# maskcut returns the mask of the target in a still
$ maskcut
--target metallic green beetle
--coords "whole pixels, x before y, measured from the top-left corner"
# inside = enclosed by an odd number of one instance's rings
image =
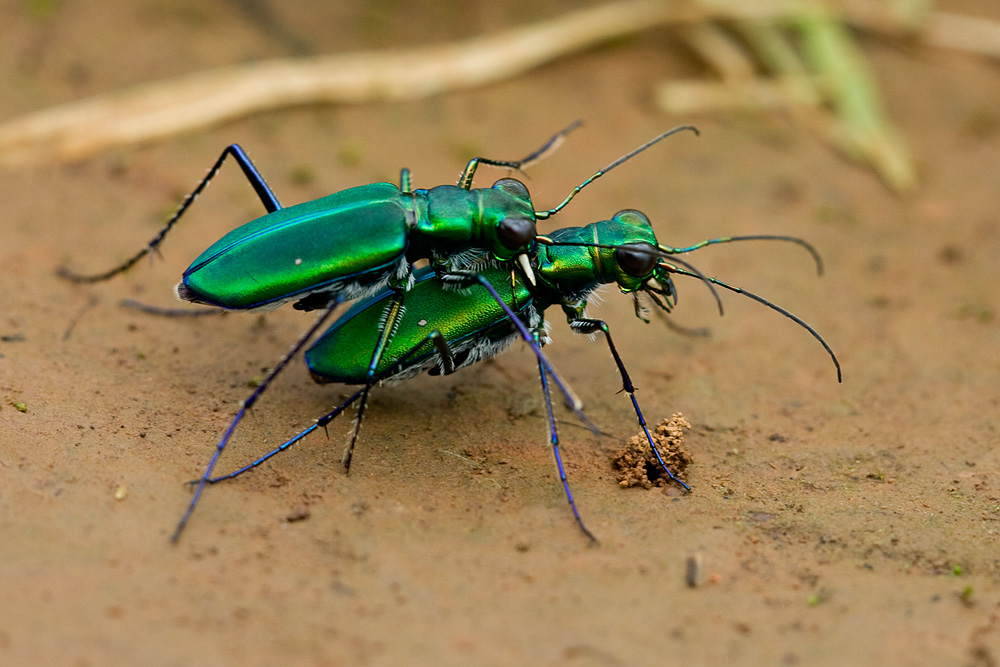
[[[575,188],[556,208],[535,212],[528,189],[518,180],[504,177],[489,188],[473,189],[471,185],[478,165],[484,164],[520,170],[554,150],[566,134],[578,126],[578,122],[555,134],[543,147],[520,161],[501,161],[478,157],[470,160],[456,185],[443,185],[428,189],[412,189],[408,170],[402,170],[400,186],[384,182],[359,186],[284,209],[240,145],[228,146],[199,185],[146,248],[110,271],[86,277],[63,268],[62,275],[76,282],[97,282],[121,273],[155,249],[217,173],[228,155],[237,161],[268,213],[231,231],[201,253],[184,272],[175,292],[181,300],[240,310],[275,307],[290,301],[303,311],[324,308],[333,301],[366,297],[387,286],[406,291],[414,262],[426,258],[439,273],[465,269],[484,261],[517,261],[529,282],[534,279],[527,253],[535,246],[536,220],[549,218],[569,203],[581,189],[615,167],[669,135],[689,127],[678,127],[657,137],[599,171]]]
[[[651,436],[635,396],[636,392],[604,321],[584,316],[588,299],[602,284],[613,284],[636,299],[636,315],[646,320],[637,296],[645,293],[655,306],[669,313],[677,301],[672,275],[691,276],[758,301],[797,322],[822,344],[833,360],[840,381],[840,365],[831,348],[814,329],[790,312],[748,291],[704,275],[674,256],[713,244],[747,240],[775,240],[795,242],[812,253],[821,271],[819,256],[809,243],[793,237],[764,235],[716,238],[683,248],[659,245],[646,215],[627,209],[606,220],[581,227],[564,228],[538,239],[541,244],[533,261],[537,281],[532,285],[514,274],[509,266],[482,269],[476,274],[439,275],[429,268],[418,272],[416,282],[408,292],[406,315],[395,318],[391,329],[384,324],[393,312],[395,302],[391,290],[355,303],[304,353],[309,370],[317,381],[364,386],[318,422],[253,463],[222,477],[210,477],[218,455],[232,431],[232,426],[220,443],[174,536],[178,537],[206,485],[229,479],[257,466],[327,424],[351,404],[360,401],[356,438],[369,388],[377,381],[398,381],[425,371],[443,375],[500,353],[528,326],[536,340],[544,341],[544,311],[552,305],[560,305],[572,330],[581,334],[603,333],[639,422],[665,474],[685,487],[667,468]],[[579,527],[592,540],[596,540],[579,515],[562,465],[548,387],[550,372],[539,356],[541,381],[549,417],[550,439],[564,491]],[[384,348],[373,376],[371,366],[373,348]],[[349,467],[354,443],[353,438],[343,461]]]

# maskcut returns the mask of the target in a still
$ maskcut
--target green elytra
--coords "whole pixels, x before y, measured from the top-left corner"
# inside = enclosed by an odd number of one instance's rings
[[[404,283],[411,263],[425,257],[435,266],[446,270],[465,252],[481,248],[497,261],[509,261],[532,245],[536,235],[535,214],[527,188],[516,179],[502,179],[488,189],[469,189],[447,184],[427,190],[409,191],[405,178],[401,188],[389,183],[366,184],[271,213],[231,231],[197,257],[183,275],[176,292],[181,299],[233,309],[248,309],[275,305],[317,294],[339,294],[346,299],[363,297],[381,289],[394,278]]]
[[[197,492],[175,533],[175,539],[185,526],[204,487],[242,474],[295,444],[314,430],[324,427],[349,406],[360,400],[362,408],[373,380],[401,380],[423,371],[446,374],[499,353],[517,337],[511,312],[535,331],[536,341],[544,337],[543,316],[549,306],[560,305],[572,330],[581,334],[603,333],[640,425],[665,474],[688,489],[666,466],[651,436],[635,395],[635,389],[604,321],[585,317],[586,300],[603,284],[616,284],[621,291],[636,298],[636,314],[644,319],[637,295],[646,294],[658,308],[670,313],[677,300],[672,275],[687,275],[750,297],[797,322],[823,345],[834,362],[840,380],[840,365],[831,348],[813,328],[784,309],[746,290],[704,275],[674,256],[709,245],[748,240],[778,240],[802,244],[814,257],[820,270],[819,256],[809,243],[793,237],[767,235],[714,238],[682,249],[658,244],[647,217],[639,211],[624,210],[607,220],[580,227],[560,229],[543,238],[533,262],[538,281],[531,286],[506,267],[490,267],[477,274],[466,274],[464,288],[456,289],[455,280],[464,276],[441,277],[429,268],[417,272],[416,281],[408,293],[406,316],[395,319],[390,340],[383,335],[386,319],[396,306],[393,292],[387,291],[359,302],[341,316],[305,353],[307,365],[317,382],[337,382],[364,386],[340,405],[276,449],[228,475],[211,478],[216,455],[200,481]],[[551,444],[564,491],[577,524],[591,542],[597,540],[583,522],[572,495],[562,463],[548,385],[549,371],[539,359],[539,372],[547,411]],[[383,347],[373,378],[371,365],[373,347]],[[349,467],[354,438],[343,461]]]

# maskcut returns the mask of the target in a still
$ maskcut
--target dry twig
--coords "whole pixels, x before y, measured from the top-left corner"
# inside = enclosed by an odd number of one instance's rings
[[[685,25],[682,34],[721,72],[723,83],[677,81],[660,86],[655,97],[670,112],[684,113],[729,107],[784,108],[846,153],[868,162],[896,189],[905,190],[914,184],[913,168],[902,144],[880,108],[876,84],[858,48],[843,27],[844,19],[874,31],[921,35],[928,44],[1000,57],[1000,25],[987,20],[931,11],[931,0],[909,0],[887,4],[858,0],[840,0],[841,14],[819,0],[686,0],[626,0],[583,10],[497,35],[419,49],[274,60],[198,73],[47,109],[0,125],[0,165],[80,159],[111,147],[144,142],[254,113],[294,105],[402,100],[484,85],[517,75],[543,63],[611,39],[665,24]],[[726,19],[752,48],[748,58],[710,21]],[[797,55],[780,28],[790,26],[802,37],[804,55]],[[750,75],[756,68],[754,58],[770,75],[766,78]],[[824,102],[835,112],[825,113]]]
[[[457,43],[400,51],[368,52],[296,59],[280,59],[207,71],[55,107],[0,125],[0,162],[15,164],[51,159],[66,160],[80,159],[110,147],[142,142],[266,110],[303,104],[404,100],[483,85],[508,78],[555,58],[671,19],[680,20],[691,12],[678,11],[661,2],[642,0],[600,6],[493,36],[480,37]]]

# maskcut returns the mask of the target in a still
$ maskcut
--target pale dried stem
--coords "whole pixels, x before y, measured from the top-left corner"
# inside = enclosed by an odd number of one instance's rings
[[[1000,59],[1000,24],[996,21],[944,12],[935,12],[930,18],[926,26],[925,39],[926,43],[939,47],[959,50]]]
[[[703,21],[709,18],[743,18],[772,16],[788,11],[796,2],[747,3],[743,6],[714,9],[653,0],[627,0],[584,10],[493,36],[484,36],[456,43],[408,50],[347,54],[298,59],[281,59],[212,70],[53,107],[0,125],[0,163],[19,164],[49,160],[78,160],[110,147],[139,143],[258,112],[295,105],[411,99],[495,82],[518,74],[549,61],[603,42],[659,25]]]
[[[475,87],[508,78],[563,55],[658,24],[697,19],[701,15],[660,2],[644,0],[603,5],[497,35],[480,37],[457,43],[407,50],[358,53],[309,58],[273,60],[207,71],[59,106],[0,125],[0,161],[12,164],[48,159],[77,160],[109,147],[142,142],[261,111],[296,105],[414,99],[452,90]]]
[[[0,125],[0,163],[19,164],[49,160],[78,160],[110,147],[144,142],[253,113],[294,105],[412,99],[492,83],[521,73],[546,62],[634,32],[668,24],[687,24],[705,48],[721,36],[692,26],[714,19],[756,19],[785,21],[826,7],[813,0],[777,0],[753,2],[725,0],[674,1],[627,0],[580,11],[500,34],[426,48],[268,61],[202,72],[47,109]],[[878,31],[912,32],[919,21],[926,21],[923,36],[928,44],[964,49],[1000,57],[1000,26],[991,21],[920,10],[931,5],[909,0],[919,11],[894,15],[878,3],[843,0],[847,18],[864,27]],[[778,105],[782,99],[807,99],[815,95],[815,85],[791,69],[771,81],[729,75],[726,89],[704,83],[680,82],[671,92],[657,92],[673,109],[698,110],[734,104],[741,99],[763,108]],[[748,68],[737,59],[722,67],[743,72]]]
[[[720,38],[707,39],[704,30],[688,41],[722,75],[722,83],[667,82],[654,92],[657,103],[669,113],[741,108],[745,110],[785,109],[802,125],[809,128],[826,142],[853,159],[871,166],[893,190],[902,193],[916,186],[915,168],[906,148],[883,111],[875,76],[839,16],[820,2],[801,3],[800,12],[774,20],[744,20],[731,22],[730,29],[741,37],[767,77],[747,76],[745,63],[738,62],[731,56],[721,58],[705,51],[723,42]],[[703,0],[717,7],[735,0]],[[801,48],[797,48],[788,37],[790,32],[796,35]]]

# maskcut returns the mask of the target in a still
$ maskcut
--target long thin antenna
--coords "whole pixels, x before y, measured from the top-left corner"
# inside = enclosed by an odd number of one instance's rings
[[[737,286],[733,286],[715,278],[708,278],[680,269],[669,268],[671,272],[680,275],[686,275],[709,281],[713,284],[748,297],[780,313],[798,324],[809,332],[827,351],[836,367],[838,382],[842,382],[842,373],[840,363],[831,347],[816,330],[803,320],[789,311],[755,294]]]
[[[782,235],[745,235],[741,236],[729,236],[705,240],[689,246],[680,248],[662,245],[657,246],[661,252],[672,255],[690,252],[711,245],[741,241],[764,240],[770,240],[794,243],[803,247],[812,255],[817,267],[818,274],[822,275],[824,269],[822,259],[818,252],[813,245],[802,239],[797,237]]]
[[[546,211],[535,211],[535,217],[539,220],[548,219],[562,209],[584,188],[608,172],[671,135],[688,129],[698,135],[699,131],[693,126],[685,125],[676,127],[658,136],[619,158],[594,174],[573,189],[569,195],[557,206]]]

